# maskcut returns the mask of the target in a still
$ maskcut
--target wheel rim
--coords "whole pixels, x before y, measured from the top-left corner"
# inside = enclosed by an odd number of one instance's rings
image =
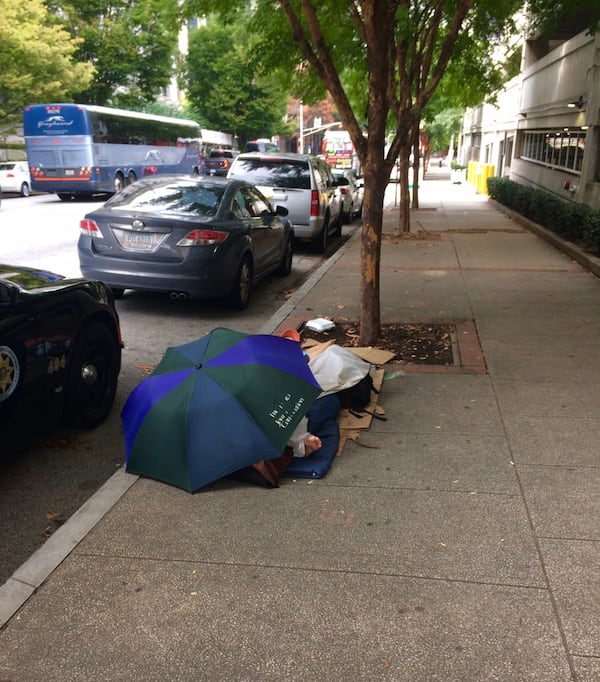
[[[14,351],[7,346],[0,346],[0,403],[8,399],[15,391],[19,382],[20,370],[18,359]]]

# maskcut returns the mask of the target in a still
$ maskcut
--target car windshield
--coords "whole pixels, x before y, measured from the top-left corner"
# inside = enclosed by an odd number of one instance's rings
[[[105,205],[111,208],[121,208],[138,212],[157,212],[178,215],[185,215],[208,219],[216,215],[225,190],[223,186],[178,181],[169,183],[144,185],[140,183],[131,185],[124,191],[113,196]]]
[[[254,185],[284,188],[307,189],[311,187],[308,163],[304,161],[291,161],[280,159],[247,158],[243,159],[238,157],[231,172],[231,176],[239,176]]]

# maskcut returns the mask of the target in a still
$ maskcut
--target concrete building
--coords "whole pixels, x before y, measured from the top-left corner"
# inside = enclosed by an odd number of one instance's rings
[[[507,84],[500,95],[496,106],[484,105],[465,114],[458,150],[457,160],[464,165],[474,162],[494,165],[492,175],[504,176],[521,183],[543,189],[570,201],[587,204],[600,210],[600,34],[592,35],[583,30],[570,37],[552,42],[547,49],[541,51],[534,40],[525,40],[521,73]]]

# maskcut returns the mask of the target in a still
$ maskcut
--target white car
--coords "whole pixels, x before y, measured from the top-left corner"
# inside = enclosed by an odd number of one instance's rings
[[[237,155],[228,172],[228,178],[240,179],[254,185],[275,205],[281,205],[288,209],[289,218],[293,225],[295,239],[310,240],[320,253],[325,252],[329,237],[340,237],[342,233],[342,212],[341,195],[336,191],[338,186],[330,167],[324,160],[313,156],[286,152],[250,152]]]
[[[25,197],[29,196],[31,183],[29,168],[27,162],[15,161],[0,162],[0,187],[3,193],[17,193]]]
[[[333,169],[333,174],[339,184],[338,189],[341,195],[342,201],[343,221],[349,224],[355,216],[362,216],[364,185],[362,177],[358,178],[353,170],[349,170]],[[344,186],[341,181],[342,178],[346,178],[348,182]]]

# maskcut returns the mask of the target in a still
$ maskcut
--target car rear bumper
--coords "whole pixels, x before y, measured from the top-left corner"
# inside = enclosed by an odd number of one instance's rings
[[[189,259],[179,263],[152,263],[98,256],[79,248],[80,269],[84,277],[102,281],[112,289],[127,289],[184,294],[188,297],[199,298],[225,297],[232,289],[236,273],[233,269],[229,273],[221,262],[214,263],[193,259]]]

